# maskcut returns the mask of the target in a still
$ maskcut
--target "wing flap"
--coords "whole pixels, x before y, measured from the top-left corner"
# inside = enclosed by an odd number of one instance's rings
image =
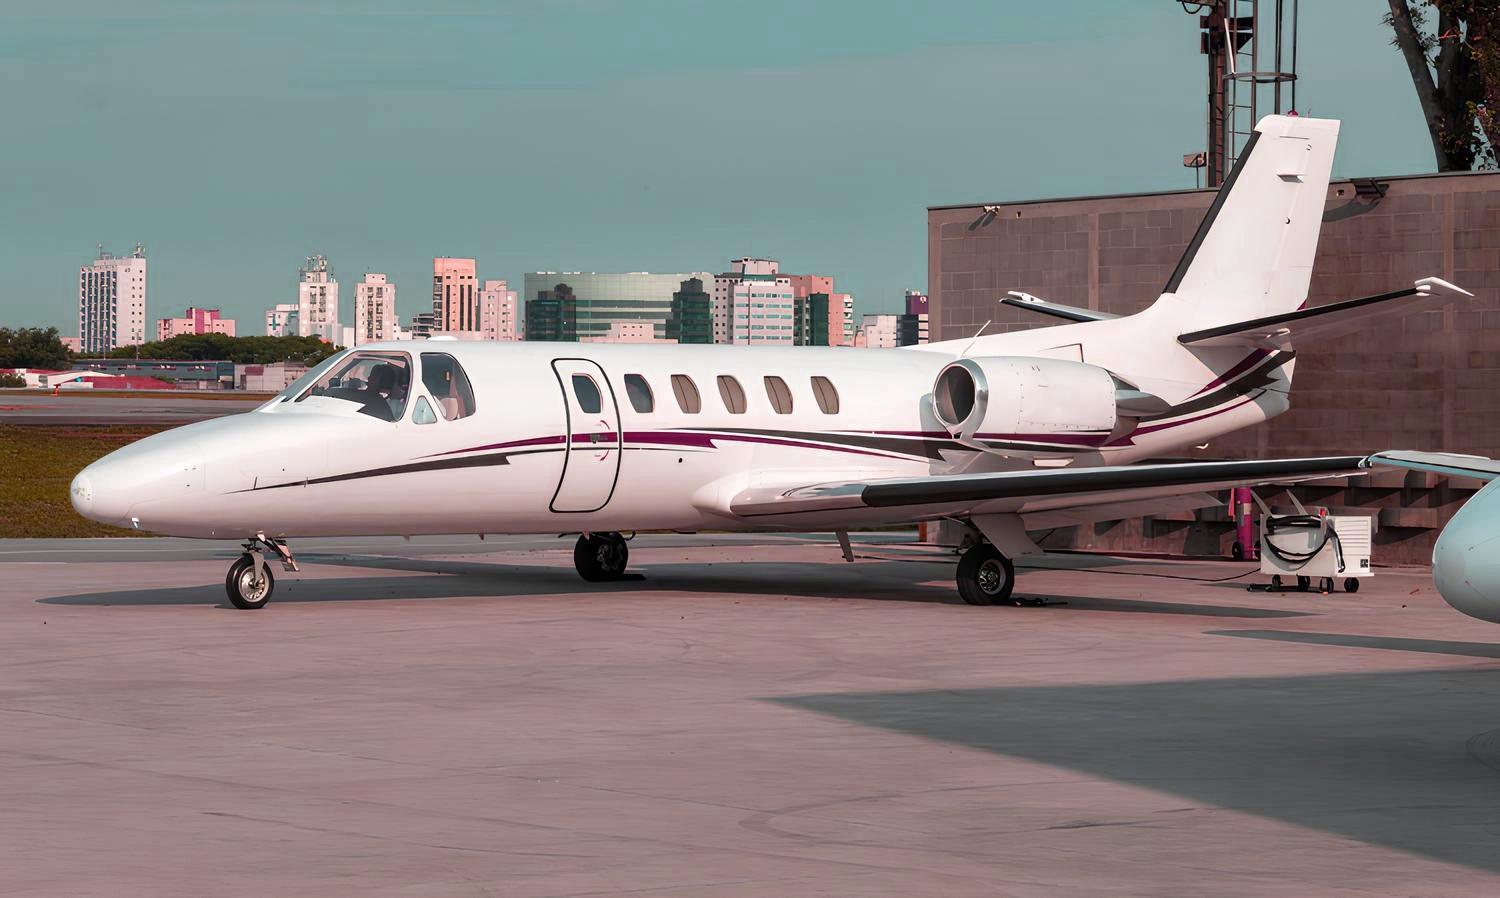
[[[1109,467],[1044,469],[823,483],[791,488],[761,488],[742,491],[729,502],[732,513],[746,517],[877,509],[891,510],[891,520],[901,520],[904,512],[936,517],[994,510],[1017,511],[1025,514],[1272,483],[1286,483],[1366,473],[1362,455],[1312,458],[1164,463]]]
[[[1281,337],[1338,336],[1358,331],[1367,326],[1374,319],[1436,309],[1460,297],[1473,297],[1471,293],[1439,278],[1430,277],[1417,280],[1411,288],[1223,325],[1180,335],[1177,342],[1187,346],[1204,347],[1259,345]]]

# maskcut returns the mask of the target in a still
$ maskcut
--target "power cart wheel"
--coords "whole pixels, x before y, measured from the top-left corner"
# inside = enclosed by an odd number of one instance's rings
[[[226,592],[234,607],[245,610],[262,609],[270,600],[274,591],[274,578],[268,564],[247,552],[232,564],[226,576]]]
[[[624,575],[628,562],[628,546],[626,540],[618,533],[595,533],[581,536],[575,546],[574,557],[576,570],[584,580],[591,582],[603,582],[621,579]]]
[[[956,581],[961,598],[969,605],[984,606],[1009,602],[1014,586],[1015,576],[1013,563],[989,543],[981,543],[969,549],[961,558],[957,570]]]
[[[1298,575],[1296,582],[1296,587],[1298,592],[1308,592],[1311,586],[1311,578],[1306,576],[1302,576]]]
[[[1355,593],[1359,591],[1360,581],[1356,578],[1346,578],[1343,585],[1345,593]]]

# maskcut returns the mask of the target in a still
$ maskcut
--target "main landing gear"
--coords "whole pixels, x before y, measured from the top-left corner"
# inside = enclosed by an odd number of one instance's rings
[[[964,552],[958,565],[956,578],[959,594],[968,605],[989,605],[1009,603],[1015,582],[1015,572],[1013,562],[988,542],[979,542]]]
[[[263,551],[268,550],[280,561],[285,571],[298,571],[298,566],[285,542],[259,534],[243,545],[244,552],[231,566],[226,576],[226,592],[234,607],[248,611],[264,607],[270,600],[274,591],[274,579],[269,562],[263,558]]]
[[[618,532],[586,533],[580,536],[574,550],[574,560],[577,571],[584,580],[594,582],[618,580],[624,577],[628,561],[628,545],[624,537]]]

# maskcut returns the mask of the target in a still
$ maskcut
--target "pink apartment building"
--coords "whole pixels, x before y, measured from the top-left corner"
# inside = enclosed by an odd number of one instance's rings
[[[183,317],[159,319],[157,326],[157,340],[162,341],[181,335],[192,335],[214,333],[235,336],[236,328],[234,320],[221,317],[220,310],[188,307]]]
[[[476,261],[471,258],[435,257],[433,263],[433,310],[436,320],[436,330],[450,332],[481,331],[480,305],[476,279]]]

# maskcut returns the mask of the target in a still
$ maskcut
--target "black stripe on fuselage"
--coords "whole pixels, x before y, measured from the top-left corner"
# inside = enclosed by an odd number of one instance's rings
[[[524,453],[512,452],[489,455],[411,463],[315,478],[307,478],[292,482],[254,487],[250,490],[242,490],[237,492],[256,491],[348,481],[376,477],[430,471],[504,465],[509,464],[509,456]]]

